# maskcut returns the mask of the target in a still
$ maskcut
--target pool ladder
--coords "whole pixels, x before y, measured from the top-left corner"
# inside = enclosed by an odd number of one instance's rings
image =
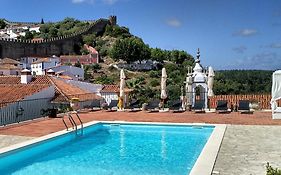
[[[83,134],[83,129],[84,129],[82,120],[81,119],[77,112],[72,112],[74,113],[66,113],[68,114],[64,116],[63,115],[62,120],[65,126],[67,131],[69,130],[69,128],[66,123],[65,121],[65,117],[67,117],[68,118],[70,123],[71,123],[72,128],[75,132],[76,136],[82,136]],[[73,118],[74,117],[70,114],[75,114],[75,115],[78,119],[80,123],[81,128],[80,129],[80,133],[78,132],[78,128],[77,124]]]

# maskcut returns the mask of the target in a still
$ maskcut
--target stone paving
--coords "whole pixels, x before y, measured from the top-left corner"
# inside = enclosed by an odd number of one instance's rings
[[[258,126],[232,125],[228,125],[227,128],[215,165],[214,172],[220,172],[213,174],[226,175],[266,175],[266,163],[268,162],[274,167],[281,167],[281,126]]]
[[[0,135],[0,149],[8,146],[16,144],[22,142],[35,138],[33,137],[18,136],[6,135]]]

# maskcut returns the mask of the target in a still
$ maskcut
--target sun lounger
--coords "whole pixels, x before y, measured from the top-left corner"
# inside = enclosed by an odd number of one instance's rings
[[[141,111],[141,103],[137,100],[132,100],[132,101],[128,107],[127,110],[128,108],[128,112],[137,112]]]
[[[91,105],[92,105],[92,111],[97,111],[101,110],[101,101],[99,100],[94,100]]]
[[[231,111],[228,111],[228,104],[227,100],[219,100],[217,103],[216,112],[219,113],[227,113]]]
[[[159,112],[159,106],[160,100],[153,100],[149,102],[147,106],[148,113],[149,112]]]
[[[118,107],[117,108],[118,103],[118,100],[111,100],[110,104],[108,106],[108,110],[106,111],[111,112],[117,111]]]
[[[240,100],[239,103],[238,108],[238,112],[247,114],[252,113],[254,113],[250,111],[249,102],[249,100]]]
[[[204,101],[202,100],[197,100],[199,101],[195,101],[195,103],[194,108],[193,108],[195,113],[205,113],[204,105]]]
[[[178,113],[185,112],[185,110],[183,110],[182,105],[182,103],[180,99],[176,100],[172,102],[172,106],[170,107],[170,111],[173,113]]]

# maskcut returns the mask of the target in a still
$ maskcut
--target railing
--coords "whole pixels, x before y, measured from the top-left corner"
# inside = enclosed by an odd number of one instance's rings
[[[4,126],[10,124],[17,123],[38,118],[44,117],[49,114],[45,112],[44,112],[53,107],[51,103],[50,102],[51,98],[43,98],[39,99],[33,99],[29,100],[13,101],[1,102],[0,105],[0,126]]]
[[[69,128],[66,122],[65,121],[65,117],[67,117],[68,118],[72,128],[75,132],[76,136],[78,136],[79,135],[78,132],[78,128],[77,124],[73,118],[71,114],[75,114],[80,123],[81,128],[80,129],[81,133],[80,131],[80,137],[81,136],[83,135],[83,131],[84,127],[83,128],[83,123],[77,112],[71,112],[73,113],[68,113],[68,114],[62,117],[62,120],[65,126],[67,131],[69,130]]]

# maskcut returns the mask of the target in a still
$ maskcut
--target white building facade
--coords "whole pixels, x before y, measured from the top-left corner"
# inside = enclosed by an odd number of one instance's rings
[[[45,72],[46,69],[57,66],[60,64],[59,58],[54,56],[53,57],[40,59],[39,60],[32,63],[31,66],[31,71],[33,75],[43,75],[47,74]]]

